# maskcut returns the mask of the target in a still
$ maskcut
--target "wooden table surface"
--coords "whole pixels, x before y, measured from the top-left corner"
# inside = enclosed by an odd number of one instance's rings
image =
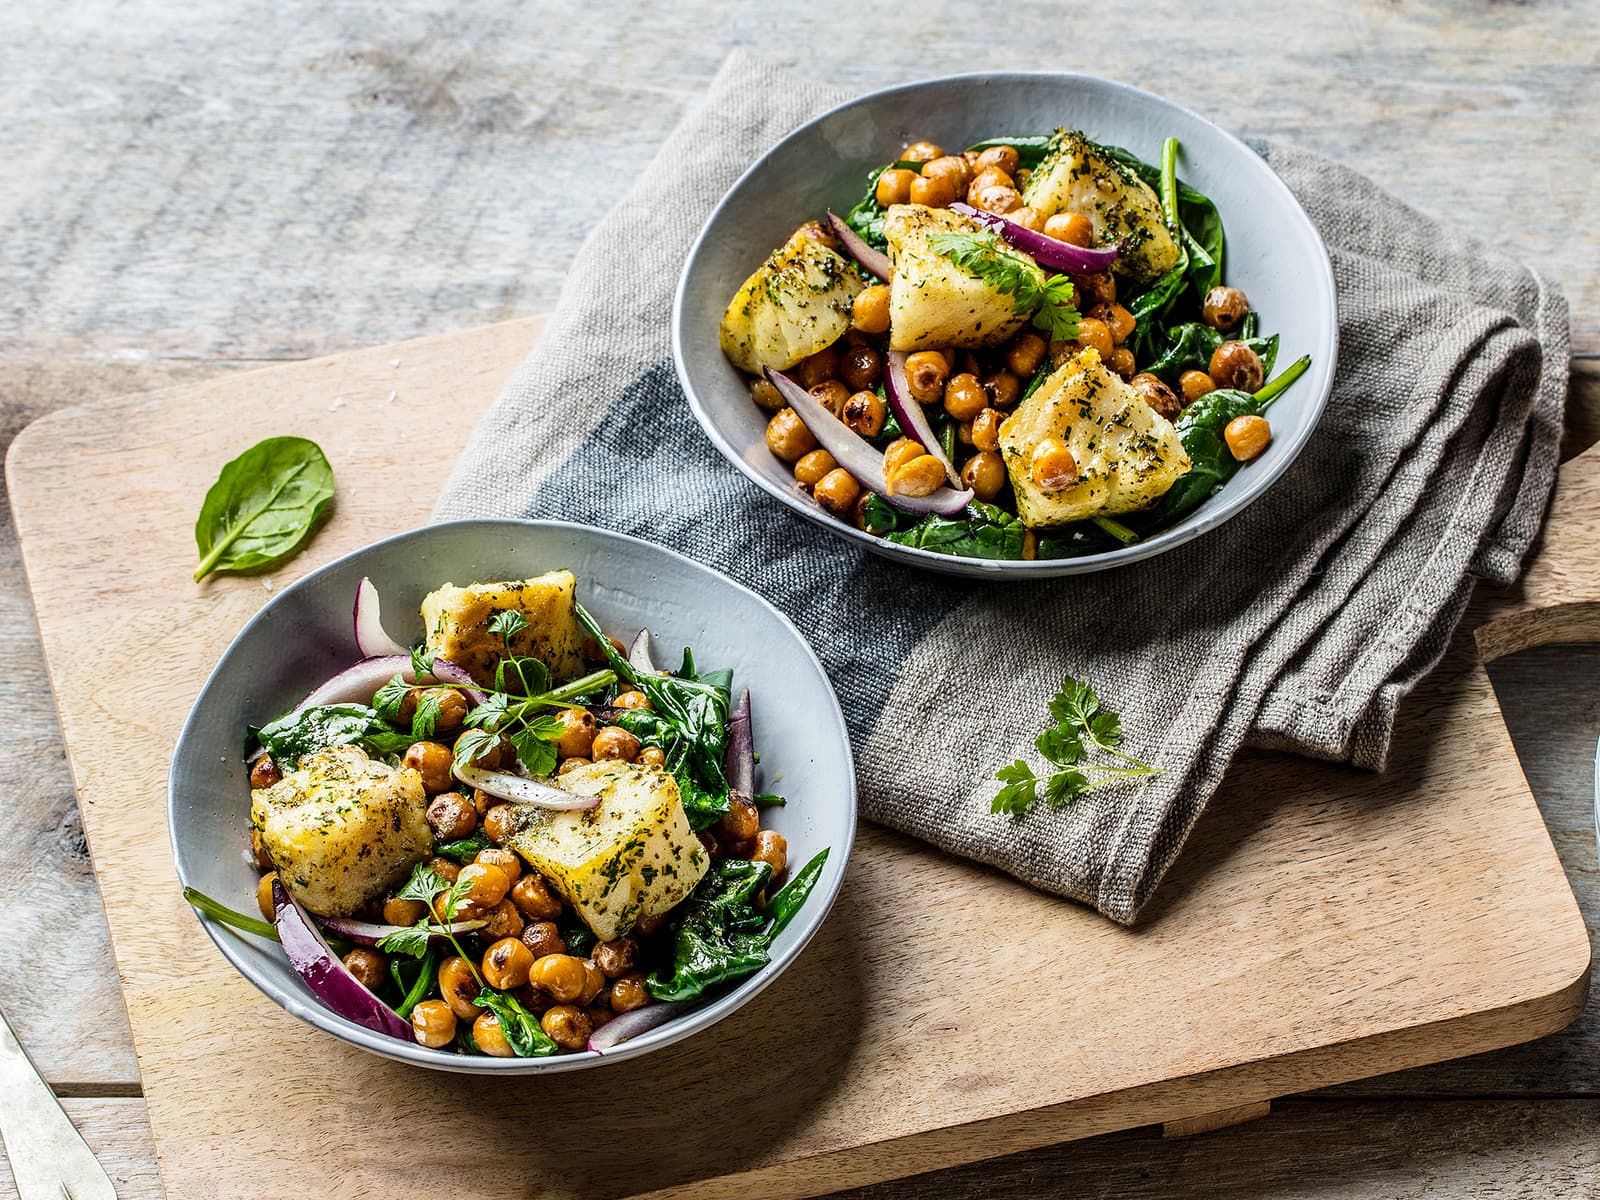
[[[1572,445],[1600,438],[1600,213],[1593,193],[1591,126],[1600,106],[1600,2],[1345,1],[1203,10],[1168,0],[1129,13],[1037,2],[999,14],[944,0],[875,12],[843,0],[777,0],[737,9],[702,0],[674,4],[411,0],[381,6],[290,0],[11,1],[0,9],[0,440],[53,408],[263,364],[547,311],[578,242],[737,44],[860,89],[924,75],[991,68],[1055,68],[1105,74],[1169,95],[1242,134],[1292,138],[1347,160],[1418,206],[1510,247],[1562,283],[1571,302],[1574,350]],[[868,1189],[870,1197],[1088,1195],[1506,1197],[1591,1194],[1600,1186],[1600,1026],[1591,1012],[1562,1034],[1531,1045],[1281,1102],[1269,1119],[1184,1142],[1137,1130]],[[0,761],[0,1002],[128,1198],[160,1194],[125,1017],[48,690],[12,686]],[[1527,774],[1591,927],[1600,919],[1593,806],[1593,753],[1600,722],[1600,648],[1555,648],[1506,659],[1491,670]],[[10,523],[0,530],[0,654],[23,672],[40,651]],[[151,514],[152,521],[191,522],[189,511]],[[0,1166],[0,1200],[15,1195]]]

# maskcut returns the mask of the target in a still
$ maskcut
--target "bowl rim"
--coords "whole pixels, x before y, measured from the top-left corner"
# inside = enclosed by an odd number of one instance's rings
[[[933,85],[962,84],[985,86],[1012,80],[1044,80],[1106,88],[1177,112],[1209,128],[1244,155],[1261,158],[1238,137],[1180,103],[1127,83],[1081,72],[1034,70],[956,73],[878,88],[833,106],[790,131],[751,162],[717,202],[690,247],[679,276],[671,311],[671,348],[677,377],[700,427],[725,458],[760,489],[808,519],[879,554],[937,571],[976,575],[1010,574],[1026,577],[1050,577],[1090,573],[1147,559],[1206,534],[1254,505],[1296,461],[1324,415],[1336,375],[1340,338],[1337,295],[1331,260],[1324,239],[1296,197],[1269,163],[1262,160],[1272,187],[1287,204],[1290,218],[1301,225],[1319,254],[1312,262],[1313,286],[1322,292],[1332,314],[1327,368],[1302,428],[1283,443],[1268,481],[1229,507],[1203,505],[1173,526],[1133,545],[1074,558],[1019,560],[968,558],[892,543],[838,520],[791,488],[777,485],[747,462],[716,425],[691,382],[684,346],[685,313],[690,283],[704,246],[738,191],[778,149],[806,135],[830,119],[860,105],[918,91]]]
[[[309,587],[314,581],[379,549],[406,542],[422,534],[467,527],[499,528],[509,532],[532,528],[564,531],[583,537],[634,544],[711,577],[765,609],[785,627],[826,686],[833,704],[819,719],[840,745],[850,786],[843,798],[845,833],[842,846],[829,846],[831,868],[837,857],[837,870],[824,873],[805,907],[806,920],[792,922],[796,940],[766,966],[714,1000],[604,1053],[585,1051],[542,1058],[501,1058],[459,1055],[390,1037],[344,1018],[298,990],[288,990],[257,974],[242,952],[247,937],[264,944],[265,940],[237,931],[189,906],[212,942],[240,975],[291,1015],[342,1040],[399,1062],[462,1074],[525,1075],[590,1069],[636,1058],[701,1032],[753,1000],[795,962],[827,919],[841,890],[857,833],[858,815],[856,766],[850,736],[831,678],[812,647],[787,615],[755,591],[700,562],[656,542],[576,522],[519,518],[468,518],[418,526],[374,541],[328,561],[272,595],[231,638],[198,690],[176,740],[167,770],[167,824],[175,872],[181,885],[190,887],[177,816],[177,767],[194,736],[200,708],[240,644],[283,599]]]

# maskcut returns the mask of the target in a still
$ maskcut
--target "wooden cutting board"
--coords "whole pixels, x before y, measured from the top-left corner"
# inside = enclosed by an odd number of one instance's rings
[[[551,1078],[488,1081],[419,1071],[364,1054],[298,1023],[258,994],[217,955],[177,893],[165,826],[166,764],[182,719],[205,674],[237,628],[279,587],[342,552],[424,521],[446,468],[541,326],[528,320],[244,374],[50,414],[16,439],[7,461],[13,508],[125,993],[164,1181],[172,1197],[518,1193],[544,1197],[808,1195],[1155,1121],[1184,1132],[1255,1112],[1280,1095],[1507,1045],[1560,1029],[1583,1007],[1590,959],[1586,931],[1522,774],[1470,635],[1404,706],[1392,766],[1381,776],[1279,756],[1250,755],[1236,765],[1142,926],[1134,931],[873,826],[862,829],[844,891],[818,939],[774,987],[712,1031],[642,1060]],[[221,463],[261,437],[289,432],[319,440],[339,475],[337,513],[305,552],[275,576],[191,583],[193,514]],[[1479,635],[1486,654],[1600,635],[1600,452],[1567,463],[1547,540],[1521,597],[1501,597]]]

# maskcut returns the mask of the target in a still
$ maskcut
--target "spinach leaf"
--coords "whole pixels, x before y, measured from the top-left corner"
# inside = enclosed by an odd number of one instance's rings
[[[864,509],[864,522],[868,530],[875,534],[889,534],[900,528],[902,520],[902,513],[881,496],[875,493],[870,493]]]
[[[989,559],[1021,559],[1026,528],[1019,518],[992,504],[974,501],[967,507],[967,516],[952,518],[930,513],[908,529],[887,534],[887,541],[955,556]]]
[[[273,437],[258,443],[225,465],[204,499],[194,532],[201,561],[193,577],[197,582],[214,571],[246,572],[269,566],[287,557],[308,537],[325,514],[334,496],[333,472],[323,451],[311,440],[295,437]]]
[[[1166,334],[1166,343],[1157,357],[1147,363],[1143,369],[1160,377],[1175,387],[1178,377],[1183,371],[1191,369],[1206,371],[1213,353],[1227,339],[1216,330],[1200,322],[1189,322],[1171,327]],[[1279,341],[1278,334],[1266,338],[1244,337],[1239,339],[1256,351],[1261,360],[1264,375],[1270,375],[1275,362]]]
[[[749,975],[768,963],[771,938],[764,933],[765,919],[755,906],[755,898],[771,879],[771,868],[766,862],[726,859],[714,865],[683,906],[684,915],[674,935],[672,971],[655,970],[646,979],[647,990],[658,1000],[687,1000],[700,996],[707,988]]]
[[[815,855],[782,889],[769,899],[766,910],[770,924],[767,933],[769,944],[783,931],[803,905],[813,889],[828,858],[830,848],[824,848]]]
[[[1036,556],[1042,559],[1079,557],[1118,548],[1122,543],[1092,521],[1082,521],[1057,528],[1049,532],[1040,532],[1037,537]]]
[[[567,948],[567,953],[580,957],[586,957],[597,942],[597,938],[574,910],[567,908],[562,913],[557,922],[557,930]]]
[[[333,746],[356,745],[372,754],[384,755],[403,752],[417,739],[388,725],[373,709],[358,704],[338,704],[313,707],[283,715],[257,731],[257,738],[280,770],[293,771],[305,755]]]
[[[1177,213],[1168,212],[1169,221],[1175,220],[1177,236],[1188,260],[1185,265],[1188,280],[1194,287],[1198,299],[1221,280],[1225,240],[1223,224],[1214,202],[1194,188],[1174,178]],[[1159,196],[1163,195],[1163,170],[1139,158],[1121,147],[1104,146],[1105,152],[1132,170]],[[1163,198],[1164,211],[1168,206]]]
[[[487,837],[481,828],[466,837],[439,845],[435,848],[435,853],[464,865],[475,860],[478,854],[490,845]]]
[[[498,1019],[503,1033],[512,1050],[520,1057],[542,1057],[557,1053],[559,1046],[544,1033],[538,1017],[521,1004],[512,994],[484,987],[473,1002],[492,1011]]]
[[[1050,134],[991,138],[975,144],[967,149],[979,153],[988,148],[1000,146],[1009,146],[1017,151],[1019,168],[1034,169],[1061,143],[1062,131],[1058,130]]]

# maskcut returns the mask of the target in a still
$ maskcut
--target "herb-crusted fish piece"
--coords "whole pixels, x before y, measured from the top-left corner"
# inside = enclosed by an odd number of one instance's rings
[[[1178,264],[1180,251],[1155,192],[1128,167],[1115,159],[1079,131],[1061,132],[1056,146],[1030,177],[1023,193],[1023,202],[1046,216],[1068,211],[1082,214],[1093,224],[1095,247],[1120,245],[1120,254],[1112,270],[1142,281],[1157,278]]]
[[[721,348],[737,368],[758,376],[764,368],[785,371],[836,341],[849,328],[854,298],[867,284],[853,264],[818,239],[814,226],[802,227],[745,281],[725,311],[720,331]]]
[[[583,671],[582,649],[584,634],[574,613],[575,578],[570,571],[560,570],[529,580],[477,583],[464,588],[448,583],[427,596],[420,607],[426,633],[426,649],[467,670],[481,685],[492,686],[495,663],[505,654],[505,639],[490,624],[499,612],[519,612],[527,624],[510,637],[511,653],[540,659],[558,682],[574,678]]]

